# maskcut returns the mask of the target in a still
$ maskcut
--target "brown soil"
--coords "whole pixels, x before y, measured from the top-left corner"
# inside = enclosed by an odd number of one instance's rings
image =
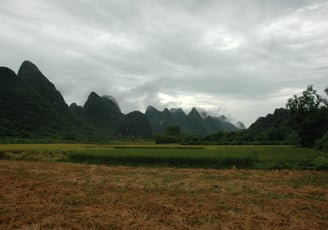
[[[61,163],[16,162],[12,161],[0,161],[0,229],[298,229],[328,229],[328,172],[292,171],[229,170],[150,168],[115,167]]]

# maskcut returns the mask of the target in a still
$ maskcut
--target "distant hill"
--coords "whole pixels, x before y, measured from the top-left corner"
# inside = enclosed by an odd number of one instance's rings
[[[291,114],[289,110],[283,108],[279,108],[274,110],[273,114],[269,114],[264,117],[259,117],[255,122],[250,125],[249,129],[260,131],[272,128],[285,128],[292,129],[292,118]]]
[[[122,113],[116,100],[111,96],[99,96],[96,92],[91,92],[88,98],[83,107],[79,106],[75,103],[71,104],[69,108],[76,116],[85,121],[95,130],[98,135],[105,136],[112,136],[125,138],[126,137],[150,138],[152,133],[150,125],[145,115],[139,112],[133,112],[126,115]]]
[[[176,123],[175,122],[175,120],[172,114],[166,109],[163,111],[159,111],[155,108],[151,106],[148,106],[146,111],[145,114],[149,121],[151,126],[154,133],[164,133],[168,125]]]
[[[116,136],[121,137],[127,137],[146,138],[150,138],[152,135],[152,131],[151,126],[146,116],[142,113],[138,111],[134,111],[134,112],[129,113],[123,117],[119,123],[117,128],[116,131]]]
[[[169,110],[173,117],[175,122],[178,124],[179,124],[180,128],[181,128],[185,129],[188,125],[187,124],[187,114],[180,108],[173,108]]]
[[[198,134],[205,135],[220,131],[237,131],[241,129],[230,122],[222,116],[220,117],[214,117],[207,115],[203,116],[198,112],[196,108],[193,108],[188,115],[180,108],[174,109],[165,109],[161,112],[152,106],[148,106],[145,114],[149,121],[151,125],[153,132],[161,134],[165,132],[166,128],[170,125],[174,124],[179,126],[183,130],[181,131],[193,134]]]
[[[45,98],[41,96],[39,92],[33,88],[21,78],[16,75],[13,71],[5,67],[0,67],[0,136],[32,137],[37,136],[55,136],[60,132],[64,132],[68,130],[67,123],[59,114],[53,106]]]
[[[24,80],[25,83],[37,92],[58,112],[61,113],[68,113],[68,107],[63,97],[59,91],[55,88],[54,84],[49,81],[34,64],[29,61],[24,61],[19,69],[18,73],[18,77]]]
[[[293,127],[293,123],[292,116],[289,110],[283,108],[279,108],[274,110],[273,114],[269,114],[264,117],[260,117],[248,128],[248,132],[254,134],[253,136],[260,140],[281,141],[285,141],[289,143],[293,143],[297,142],[297,135],[296,131]]]
[[[138,113],[133,113],[126,115],[122,113],[116,100],[110,96],[100,96],[94,92],[90,93],[88,98],[83,107],[80,106],[75,103],[68,107],[62,95],[40,70],[31,61],[24,61],[19,69],[18,74],[6,67],[0,67],[0,137],[24,137],[33,138],[48,137],[68,139],[83,138],[111,137],[115,135],[143,137],[147,138],[151,136],[151,129],[147,119],[144,114]],[[122,129],[126,130],[123,134],[119,133]],[[128,125],[132,127],[125,127]]]
[[[98,135],[105,136],[112,136],[117,128],[118,122],[125,116],[121,113],[120,109],[117,104],[110,99],[106,97],[100,97],[96,92],[91,92],[88,98],[83,107],[76,105],[75,103],[70,106],[70,110],[78,117],[83,120],[87,123],[95,130]]]
[[[169,125],[174,124],[179,125],[183,132],[194,134],[200,134],[204,135],[220,131],[234,131],[242,129],[244,127],[242,123],[234,125],[223,116],[219,117],[214,117],[201,114],[194,107],[188,115],[181,108],[159,111],[155,107],[149,106],[144,114],[138,111],[132,112],[126,115],[122,113],[120,108],[114,97],[106,95],[100,96],[95,92],[91,92],[83,106],[72,103],[69,107],[66,103],[62,95],[52,82],[40,71],[36,65],[29,61],[24,61],[19,69],[18,74],[6,67],[0,67],[0,137],[8,136],[13,137],[27,137],[31,138],[48,137],[61,138],[71,140],[83,138],[87,138],[92,140],[97,138],[126,137],[149,138],[154,133],[164,133]]]
[[[186,131],[187,132],[195,134],[207,134],[207,124],[206,120],[203,120],[203,119],[198,111],[194,108],[192,108],[192,109],[188,115],[187,116],[186,121],[187,127],[185,127]]]
[[[61,121],[61,125],[65,128],[57,129],[59,131],[63,131],[69,133],[75,132],[76,135],[86,133],[92,134],[94,130],[90,127],[82,120],[78,118],[71,112],[62,95],[56,88],[54,84],[48,80],[46,76],[40,71],[36,65],[29,61],[24,61],[20,67],[18,73],[18,77],[22,79],[26,84],[36,92],[44,99],[46,100],[49,105],[55,112],[56,117]]]
[[[239,121],[234,124],[237,128],[244,130],[242,129],[246,129],[245,125],[241,122]]]

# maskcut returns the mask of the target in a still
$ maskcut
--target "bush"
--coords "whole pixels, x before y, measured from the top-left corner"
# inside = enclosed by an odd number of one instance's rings
[[[313,162],[313,163],[315,167],[315,169],[320,170],[328,170],[328,157],[327,155],[325,156],[324,155],[317,157]]]
[[[204,144],[204,142],[202,136],[198,135],[188,135],[190,136],[186,136],[183,140],[182,144],[187,145],[199,145]]]
[[[179,143],[181,142],[181,138],[179,137],[173,136],[161,135],[157,135],[156,134],[155,139],[156,144],[164,144],[175,143]]]
[[[328,131],[321,139],[316,142],[316,146],[315,146],[317,150],[325,151],[328,152]]]

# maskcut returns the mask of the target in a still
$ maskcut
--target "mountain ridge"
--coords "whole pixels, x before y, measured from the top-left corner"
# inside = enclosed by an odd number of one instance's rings
[[[223,116],[218,117],[208,116],[210,115],[202,116],[198,110],[194,107],[187,115],[182,108],[172,108],[170,109],[166,108],[161,111],[150,105],[147,109],[145,113],[146,116],[149,120],[152,127],[154,133],[158,133],[161,134],[165,133],[166,129],[169,125],[178,125],[182,130],[182,132],[205,135],[213,133],[220,131],[237,131],[241,129],[229,121]]]
[[[67,138],[72,139],[84,137],[93,139],[113,137],[118,131],[117,127],[124,127],[124,123],[133,126],[139,126],[133,122],[139,122],[143,124],[143,129],[139,132],[134,129],[132,134],[129,130],[123,134],[129,136],[141,136],[145,138],[151,137],[151,130],[150,125],[145,122],[146,118],[143,114],[139,114],[133,113],[128,115],[128,123],[126,120],[126,115],[122,113],[116,100],[111,96],[105,95],[101,97],[94,92],[91,92],[83,107],[73,103],[68,106],[60,92],[50,80],[40,71],[36,65],[29,61],[24,61],[20,67],[17,74],[12,70],[6,67],[0,67],[0,137],[8,136],[19,137],[39,138],[43,137],[60,138]]]
[[[127,114],[122,113],[119,105],[114,97],[107,95],[100,96],[95,92],[91,92],[88,97],[83,106],[72,103],[69,107],[61,93],[51,81],[41,72],[37,66],[30,61],[24,61],[21,65],[17,73],[6,67],[0,67],[0,92],[0,102],[7,101],[0,106],[0,136],[23,136],[27,133],[30,136],[45,136],[58,137],[73,133],[84,136],[123,137],[134,136],[142,138],[147,138],[151,137],[152,133],[163,133],[170,124],[178,124],[184,132],[189,132],[195,134],[206,134],[223,130],[240,130],[229,121],[224,121],[218,117],[213,117],[209,116],[204,119],[195,107],[187,115],[182,108],[165,109],[161,111],[150,105],[144,113],[138,111],[134,111]],[[15,131],[9,132],[15,126]],[[28,114],[22,117],[21,114]]]

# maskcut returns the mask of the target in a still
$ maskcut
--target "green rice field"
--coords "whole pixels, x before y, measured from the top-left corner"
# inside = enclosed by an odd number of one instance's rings
[[[217,146],[213,145],[199,146],[177,145],[178,144],[166,145],[158,145],[150,143],[120,143],[107,145],[87,144],[18,144],[0,145],[0,159],[13,160],[48,161],[49,162],[70,162],[92,164],[121,165],[155,167],[210,168],[234,168],[271,169],[307,169],[324,170],[328,169],[328,154],[311,149],[301,148],[294,146],[268,146],[270,145],[257,146],[238,145],[232,146]]]

